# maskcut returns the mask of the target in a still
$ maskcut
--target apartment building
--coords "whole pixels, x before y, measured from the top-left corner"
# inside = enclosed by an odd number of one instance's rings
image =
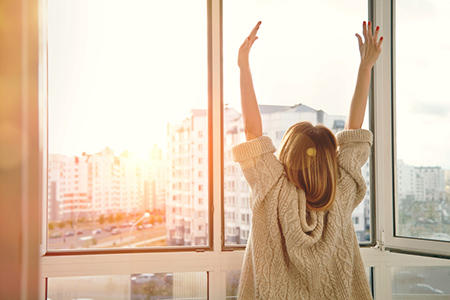
[[[48,202],[49,210],[48,217],[50,221],[73,220],[83,217],[90,218],[97,218],[101,215],[107,215],[119,213],[124,213],[128,214],[141,212],[146,209],[144,205],[144,196],[145,182],[154,181],[156,177],[164,180],[164,173],[162,158],[155,157],[151,165],[159,170],[150,172],[147,169],[148,165],[134,155],[125,151],[116,157],[112,149],[105,148],[98,153],[90,155],[84,153],[80,156],[66,156],[59,154],[49,154],[48,173]],[[157,195],[155,207],[163,207],[163,201],[164,181],[156,184],[152,193]]]
[[[174,245],[206,245],[208,240],[208,172],[207,137],[207,115],[206,110],[194,109],[189,113],[188,117],[178,124],[168,124],[167,167],[166,214],[167,243],[169,246]]]

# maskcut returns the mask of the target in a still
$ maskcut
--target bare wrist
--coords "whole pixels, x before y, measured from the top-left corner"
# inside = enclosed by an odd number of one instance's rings
[[[359,70],[362,71],[371,71],[371,70],[373,66],[374,65],[369,65],[361,63],[359,67]]]

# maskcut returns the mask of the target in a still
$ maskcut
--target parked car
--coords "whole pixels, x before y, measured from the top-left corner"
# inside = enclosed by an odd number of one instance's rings
[[[95,229],[92,231],[92,235],[96,235],[101,233],[103,231],[100,229]]]
[[[121,232],[119,229],[115,228],[111,230],[111,234],[114,235],[120,234]]]
[[[104,231],[110,232],[114,229],[118,228],[116,227],[118,226],[112,225],[110,226],[109,226],[103,229],[106,230]]]
[[[135,275],[137,276],[132,276],[131,279],[132,283],[139,284],[143,284],[148,282],[151,281],[154,275],[153,273],[142,273],[144,274]]]
[[[83,230],[82,229],[78,229],[77,231],[77,235],[79,235],[83,234]]]
[[[409,288],[410,293],[417,294],[444,294],[444,292],[442,290],[436,289],[431,286],[427,284],[423,284],[420,283],[413,285]]]
[[[52,232],[50,236],[50,238],[57,238],[62,237],[62,233],[60,232]]]
[[[120,228],[128,228],[132,226],[132,223],[128,223],[126,222],[122,224],[121,223]]]
[[[69,231],[65,232],[64,236],[68,237],[69,236],[73,236],[76,234],[72,231]]]

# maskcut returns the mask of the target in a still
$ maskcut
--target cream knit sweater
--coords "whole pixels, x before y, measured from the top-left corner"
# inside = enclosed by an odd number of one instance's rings
[[[324,299],[328,300],[349,299],[359,300],[372,299],[351,216],[354,209],[363,199],[366,193],[366,184],[361,173],[361,168],[368,159],[373,136],[370,131],[359,129],[355,130],[344,130],[336,135],[338,144],[338,178],[336,198],[329,210],[324,212],[310,211],[306,209],[305,193],[286,178],[282,164],[274,154],[276,150],[270,138],[264,136],[233,146],[232,151],[234,160],[239,162],[251,190],[250,199],[250,206],[252,213],[252,226],[244,258],[240,280],[239,299],[302,299],[315,300]]]

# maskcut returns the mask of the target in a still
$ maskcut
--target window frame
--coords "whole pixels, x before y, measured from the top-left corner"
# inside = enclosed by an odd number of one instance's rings
[[[241,270],[244,253],[243,249],[233,249],[223,248],[224,225],[223,206],[223,156],[223,101],[222,46],[222,0],[207,0],[208,12],[208,58],[210,62],[208,78],[208,115],[209,141],[208,145],[209,183],[210,192],[208,198],[212,215],[209,222],[211,247],[203,249],[183,247],[162,252],[137,251],[121,253],[117,251],[107,251],[100,253],[60,253],[60,255],[47,255],[46,250],[47,214],[46,206],[47,180],[47,156],[46,152],[47,130],[47,116],[46,99],[47,89],[46,68],[47,62],[46,53],[46,0],[35,0],[42,8],[40,15],[40,45],[39,49],[41,65],[39,72],[39,107],[29,113],[39,118],[39,159],[40,171],[39,184],[41,189],[39,196],[41,207],[41,245],[40,274],[40,299],[46,299],[45,290],[47,278],[56,277],[114,275],[124,274],[181,272],[185,271],[208,272],[208,299],[224,299],[226,294],[226,271]],[[376,299],[392,299],[389,266],[450,266],[450,260],[393,253],[394,248],[406,250],[410,250],[410,246],[404,240],[393,236],[393,178],[393,140],[395,133],[390,126],[395,120],[393,112],[394,81],[391,79],[395,73],[392,57],[396,50],[392,47],[392,52],[383,51],[379,61],[374,69],[372,97],[381,101],[370,101],[369,105],[373,106],[373,117],[371,122],[375,140],[372,158],[374,184],[370,184],[373,197],[371,211],[375,223],[372,227],[373,233],[373,241],[378,241],[378,247],[360,247],[364,265],[373,268],[374,295]],[[393,38],[392,21],[393,0],[372,0],[369,5],[373,10],[373,20],[384,29],[385,49],[391,47]],[[420,243],[413,241],[415,251]],[[432,241],[433,246],[441,243]],[[386,251],[385,247],[390,248],[392,252]]]
[[[378,114],[376,118],[375,145],[377,153],[380,153],[382,158],[377,161],[377,180],[378,184],[377,188],[379,199],[385,199],[385,201],[378,201],[379,221],[381,225],[379,229],[380,242],[380,247],[385,247],[391,251],[414,254],[425,255],[435,257],[450,258],[450,242],[428,240],[410,237],[400,237],[395,235],[395,224],[396,212],[395,208],[397,180],[396,175],[397,168],[396,145],[396,47],[395,40],[396,0],[388,0],[383,8],[382,26],[390,29],[382,34],[385,36],[383,48],[391,49],[391,51],[383,51],[381,61],[376,69],[375,81],[378,87],[376,91],[377,95],[376,99],[390,99],[389,105],[378,102],[375,103]],[[390,116],[389,119],[382,116]]]

